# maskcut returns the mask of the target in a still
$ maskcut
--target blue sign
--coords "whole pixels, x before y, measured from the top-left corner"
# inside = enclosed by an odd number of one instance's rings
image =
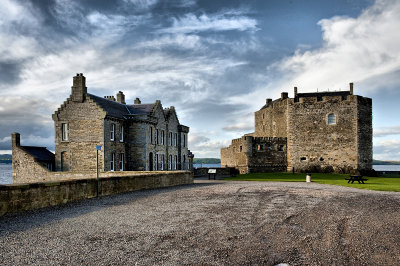
[[[100,145],[96,145],[96,150],[101,150],[101,146]]]

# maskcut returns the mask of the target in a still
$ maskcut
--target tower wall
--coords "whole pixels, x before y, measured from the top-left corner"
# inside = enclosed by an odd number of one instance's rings
[[[357,113],[358,100],[357,96],[349,95],[345,99],[341,96],[325,96],[320,99],[316,97],[308,97],[300,98],[296,103],[294,99],[290,99],[288,107],[288,171],[304,171],[317,172],[321,171],[326,172],[341,172],[346,173],[358,168],[358,111]],[[335,123],[329,124],[329,115],[334,115],[335,119]]]
[[[288,98],[282,99],[271,102],[267,103],[263,108],[255,113],[255,131],[254,135],[257,137],[287,137],[287,110]]]

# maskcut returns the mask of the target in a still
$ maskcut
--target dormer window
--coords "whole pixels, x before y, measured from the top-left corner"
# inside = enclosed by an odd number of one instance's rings
[[[332,113],[328,115],[328,125],[335,125],[336,123],[336,115]]]

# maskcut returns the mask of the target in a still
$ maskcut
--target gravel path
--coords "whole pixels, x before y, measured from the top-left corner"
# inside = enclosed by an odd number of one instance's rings
[[[19,214],[0,217],[0,265],[24,265],[28,264],[43,265],[119,265],[189,264],[214,265],[276,265],[283,262],[292,265],[400,265],[400,193],[370,191],[311,183],[233,182],[198,180],[193,185],[147,191],[136,192],[82,201],[60,206]]]

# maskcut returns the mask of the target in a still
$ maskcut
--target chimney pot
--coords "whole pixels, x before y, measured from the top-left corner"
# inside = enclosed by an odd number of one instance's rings
[[[353,89],[353,82],[351,82],[350,84],[349,82],[350,88],[350,93],[352,96],[354,92]]]
[[[298,92],[297,87],[294,87],[294,97],[296,97]]]
[[[137,98],[134,100],[134,104],[141,104],[141,102],[139,98]]]

